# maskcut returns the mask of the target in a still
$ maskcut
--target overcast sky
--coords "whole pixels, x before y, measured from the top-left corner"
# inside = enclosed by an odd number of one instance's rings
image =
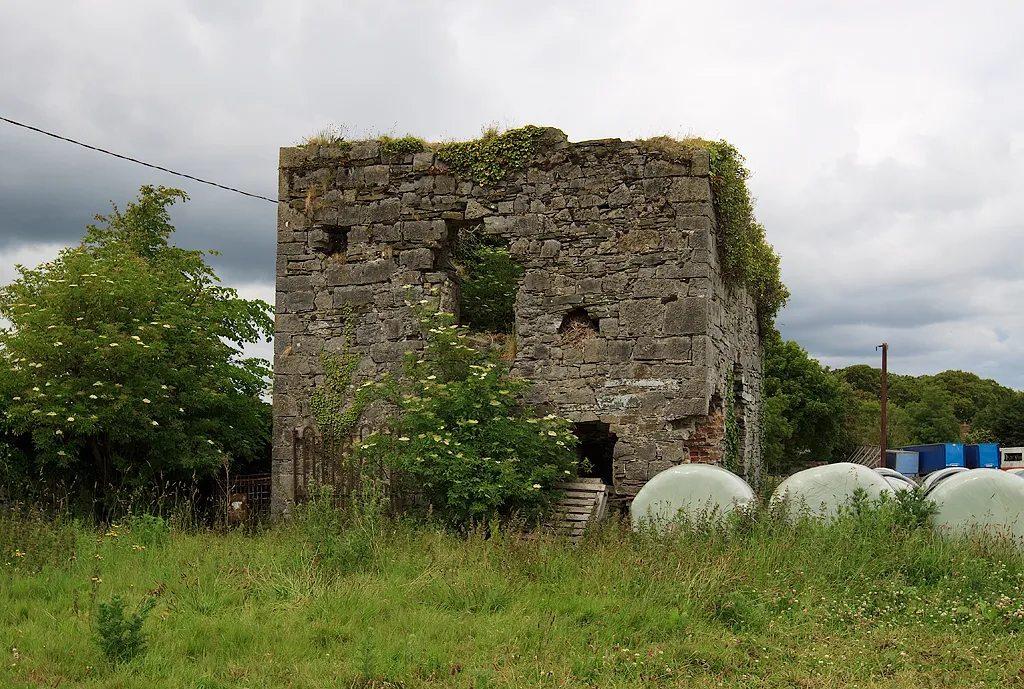
[[[878,362],[873,346],[889,341],[891,370],[914,375],[961,368],[1024,389],[1024,265],[1020,232],[1024,217],[1024,2],[955,1],[633,2],[595,0],[437,1],[165,0],[161,2],[56,0],[46,3],[4,3],[0,15],[0,115],[145,160],[274,198],[278,149],[329,123],[346,127],[349,136],[413,133],[430,140],[476,137],[484,124],[557,126],[573,140],[691,134],[731,140],[748,159],[759,218],[782,258],[783,277],[794,296],[777,321],[782,332],[829,366]],[[193,200],[173,212],[179,246],[223,251],[213,263],[226,284],[273,302],[275,205],[199,185],[0,123],[0,284],[11,282],[14,263],[38,264],[79,238],[94,214],[128,202],[143,183],[184,187]]]

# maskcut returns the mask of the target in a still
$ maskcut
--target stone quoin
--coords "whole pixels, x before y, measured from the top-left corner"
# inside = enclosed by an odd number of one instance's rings
[[[724,279],[720,251],[721,238],[712,201],[708,151],[697,148],[672,157],[638,143],[615,139],[570,143],[558,129],[542,129],[541,144],[532,160],[494,185],[457,177],[432,151],[389,155],[377,141],[354,142],[342,148],[307,146],[280,149],[274,385],[273,512],[283,515],[296,500],[310,460],[298,448],[314,428],[309,397],[322,378],[320,350],[338,351],[344,341],[346,313],[353,314],[351,350],[361,355],[352,380],[357,385],[400,370],[405,353],[422,347],[418,317],[406,303],[439,294],[442,308],[457,313],[460,278],[450,259],[457,232],[473,225],[504,241],[524,271],[515,300],[515,351],[512,372],[533,381],[531,402],[543,413],[556,413],[575,422],[585,451],[615,497],[629,497],[660,470],[685,462],[723,463],[728,408],[732,406],[740,434],[737,473],[755,479],[760,469],[761,347],[757,306],[745,289]],[[590,337],[568,341],[563,331],[571,319],[591,324]]]

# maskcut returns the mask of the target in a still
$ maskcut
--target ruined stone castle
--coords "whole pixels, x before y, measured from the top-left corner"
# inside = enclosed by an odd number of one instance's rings
[[[400,370],[405,352],[422,346],[418,320],[407,302],[438,294],[445,309],[457,312],[460,277],[451,260],[456,234],[470,225],[504,241],[524,271],[515,299],[515,346],[512,372],[534,381],[531,404],[573,420],[593,476],[602,477],[617,497],[629,498],[658,471],[683,462],[728,463],[738,474],[752,476],[759,470],[761,350],[757,310],[752,296],[723,277],[707,150],[698,149],[671,156],[637,143],[615,139],[570,143],[559,130],[546,129],[533,160],[491,185],[456,176],[433,152],[386,153],[378,141],[354,142],[346,147],[314,146],[281,148],[280,162],[275,353],[273,491],[276,513],[300,498],[318,462],[309,397],[323,377],[318,353],[343,346],[346,313],[352,314],[352,347],[361,357],[354,384]],[[732,455],[726,452],[726,429],[732,424]],[[590,336],[567,338],[583,326]]]

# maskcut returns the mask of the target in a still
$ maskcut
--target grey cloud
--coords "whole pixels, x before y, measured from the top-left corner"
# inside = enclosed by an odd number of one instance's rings
[[[520,3],[253,1],[81,4],[63,0],[43,13],[29,3],[7,10],[0,31],[0,63],[19,67],[0,72],[1,113],[111,149],[273,198],[278,149],[329,123],[348,126],[351,135],[410,132],[432,139],[473,136],[484,122],[555,124],[575,139],[693,133],[733,141],[748,158],[759,215],[783,260],[783,276],[795,295],[778,320],[781,330],[831,366],[874,360],[873,346],[884,339],[893,344],[893,366],[920,373],[960,367],[1024,388],[1024,284],[1019,277],[1024,211],[1024,100],[1019,91],[1024,69],[1017,36],[1024,8],[1002,2],[893,4],[873,1],[853,9],[812,2],[683,5],[669,0],[630,4],[605,0],[524,1]],[[275,206],[207,188],[0,124],[0,263],[31,255],[39,243],[74,243],[94,214],[108,212],[108,198],[125,204],[143,182],[184,187],[194,200],[172,211],[181,246],[222,251],[214,264],[227,283],[269,289],[273,277]]]

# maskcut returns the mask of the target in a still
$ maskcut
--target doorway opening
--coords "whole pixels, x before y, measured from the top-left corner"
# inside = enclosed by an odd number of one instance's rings
[[[574,432],[580,442],[577,448],[577,453],[581,463],[581,476],[585,477],[600,478],[603,483],[610,486],[614,484],[613,466],[614,448],[617,438],[616,434],[611,432],[609,424],[598,421],[589,421],[574,423]]]

